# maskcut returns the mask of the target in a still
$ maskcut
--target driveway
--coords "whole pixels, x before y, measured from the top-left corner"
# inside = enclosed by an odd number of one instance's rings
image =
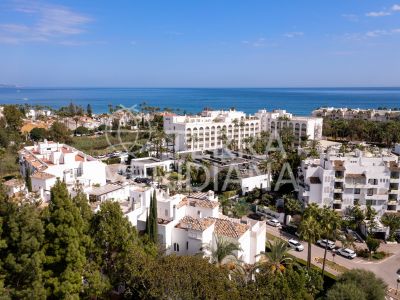
[[[396,289],[398,276],[396,272],[400,269],[400,244],[392,245],[382,244],[380,249],[394,254],[387,258],[379,261],[368,261],[358,258],[351,260],[338,255],[333,256],[331,251],[328,251],[327,256],[327,260],[333,261],[338,264],[348,269],[363,269],[371,271],[384,280],[388,284],[389,288]],[[298,238],[285,232],[281,232],[278,228],[267,225],[267,232],[270,234],[281,238],[287,240],[291,238]],[[312,263],[318,267],[322,267],[322,265],[315,262],[315,258],[323,258],[324,254],[324,248],[312,244]],[[306,261],[307,259],[307,242],[302,242],[305,251],[299,252],[292,250],[289,251],[292,255]],[[338,275],[338,272],[326,266],[326,270],[334,275]]]

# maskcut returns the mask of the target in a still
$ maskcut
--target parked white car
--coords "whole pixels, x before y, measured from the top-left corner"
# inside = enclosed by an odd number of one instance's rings
[[[325,239],[321,239],[317,241],[317,245],[321,246],[321,247],[325,248],[327,244],[327,249],[331,250],[335,248],[335,243],[333,241]]]
[[[351,259],[355,258],[356,257],[356,253],[352,250],[347,248],[340,248],[337,252],[344,257]]]
[[[288,245],[293,249],[300,252],[304,250],[304,246],[298,241],[294,239],[290,239],[289,241],[288,239]]]
[[[281,227],[281,225],[279,221],[277,219],[273,218],[266,221],[268,222],[265,222],[269,225],[276,227]]]

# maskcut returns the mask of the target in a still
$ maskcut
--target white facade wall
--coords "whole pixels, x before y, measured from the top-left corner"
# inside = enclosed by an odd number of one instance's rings
[[[357,203],[364,207],[369,204],[381,214],[388,210],[395,211],[400,209],[399,183],[400,185],[398,162],[398,158],[394,155],[386,154],[375,156],[365,155],[360,152],[357,152],[351,155],[344,155],[331,154],[323,155],[321,159],[307,160],[302,162],[300,177],[299,199],[307,203],[316,203],[321,206],[325,205],[342,210],[355,205]]]
[[[231,111],[206,111],[200,116],[164,116],[164,130],[166,134],[175,134],[175,151],[196,151],[209,150],[221,148],[227,143],[231,141],[235,141],[238,147],[242,148],[244,144],[243,140],[248,137],[257,137],[260,133],[260,121],[252,116],[247,117],[243,112]]]
[[[254,115],[261,120],[261,130],[268,132],[272,134],[272,136],[278,136],[281,129],[286,127],[291,129],[295,138],[300,142],[302,138],[306,138],[307,137],[312,140],[318,140],[322,138],[322,133],[323,119],[314,117],[304,117],[294,116],[284,110],[277,110],[270,112],[264,110],[260,110]]]
[[[242,191],[245,193],[249,192],[255,189],[255,188],[259,188],[262,187],[263,189],[267,189],[270,185],[270,176],[267,174],[264,174],[260,175],[240,178],[240,182]]]

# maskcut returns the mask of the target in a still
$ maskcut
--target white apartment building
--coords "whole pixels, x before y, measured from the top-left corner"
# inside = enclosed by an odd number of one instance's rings
[[[201,115],[193,116],[186,116],[164,115],[164,130],[166,134],[175,135],[175,151],[198,151],[222,148],[228,143],[234,140],[238,148],[242,148],[244,144],[244,139],[248,137],[257,137],[260,133],[260,121],[253,116],[248,116],[243,112],[233,110],[225,111],[221,110],[215,111],[204,110]]]
[[[372,152],[363,152],[359,150],[344,154],[338,153],[338,150],[331,150],[326,154],[322,154],[320,159],[307,159],[302,162],[299,172],[299,191],[298,196],[305,204],[316,203],[321,206],[326,205],[342,211],[357,204],[364,208],[369,203],[380,215],[387,211],[396,211],[400,209],[399,197],[400,171],[400,167],[398,163],[398,157],[387,151],[379,150]]]
[[[298,142],[303,138],[307,137],[310,139],[321,139],[323,119],[322,118],[294,116],[284,110],[277,110],[270,112],[264,110],[260,110],[254,115],[247,115],[243,112],[233,110],[225,111],[221,110],[213,111],[204,110],[201,115],[193,116],[164,115],[164,130],[166,134],[175,135],[175,151],[197,151],[210,150],[222,148],[227,144],[234,142],[238,149],[242,149],[245,145],[246,138],[259,136],[262,131],[268,132],[276,137],[281,129],[287,126],[293,130],[293,134]]]
[[[344,108],[326,107],[324,108],[320,108],[313,111],[312,114],[315,117],[324,117],[329,118],[333,120],[342,119],[350,120],[355,119],[359,119],[373,121],[384,122],[390,120],[395,120],[400,118],[400,110],[384,109],[366,109],[354,108],[356,109],[348,108]]]
[[[232,219],[219,213],[219,203],[217,198],[212,191],[205,193],[195,193],[188,196],[180,194],[169,196],[168,191],[156,190],[157,196],[158,229],[159,239],[160,243],[165,246],[166,254],[189,255],[194,255],[202,252],[202,248],[208,244],[211,248],[215,246],[215,237],[221,237],[238,242],[242,250],[237,253],[238,258],[249,264],[255,263],[258,259],[257,255],[265,251],[266,229],[266,223],[248,219]],[[145,225],[150,205],[150,196],[154,188],[148,187],[137,187],[137,189],[133,190],[129,199],[126,203],[121,206],[129,221],[140,230],[145,230]]]
[[[20,172],[24,178],[29,168],[33,191],[38,192],[43,200],[50,200],[50,190],[56,182],[57,178],[66,183],[70,190],[78,184],[84,188],[90,187],[96,185],[102,186],[106,184],[106,165],[90,156],[70,146],[45,140],[44,142],[38,143],[33,146],[28,146],[19,151]]]
[[[271,133],[274,137],[279,135],[279,131],[283,128],[287,127],[287,128],[291,129],[295,138],[296,142],[300,142],[302,138],[308,138],[312,140],[318,140],[322,138],[322,133],[323,119],[316,117],[310,117],[294,116],[290,113],[286,112],[286,110],[273,110],[271,113],[266,110],[259,110],[255,115],[260,121],[261,126],[260,130]]]

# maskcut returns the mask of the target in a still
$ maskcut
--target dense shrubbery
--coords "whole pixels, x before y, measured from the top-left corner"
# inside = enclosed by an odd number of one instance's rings
[[[380,122],[356,119],[352,120],[335,120],[325,119],[323,126],[323,135],[325,136],[350,140],[356,140],[388,145],[389,146],[396,142],[400,142],[400,121],[396,121]]]

